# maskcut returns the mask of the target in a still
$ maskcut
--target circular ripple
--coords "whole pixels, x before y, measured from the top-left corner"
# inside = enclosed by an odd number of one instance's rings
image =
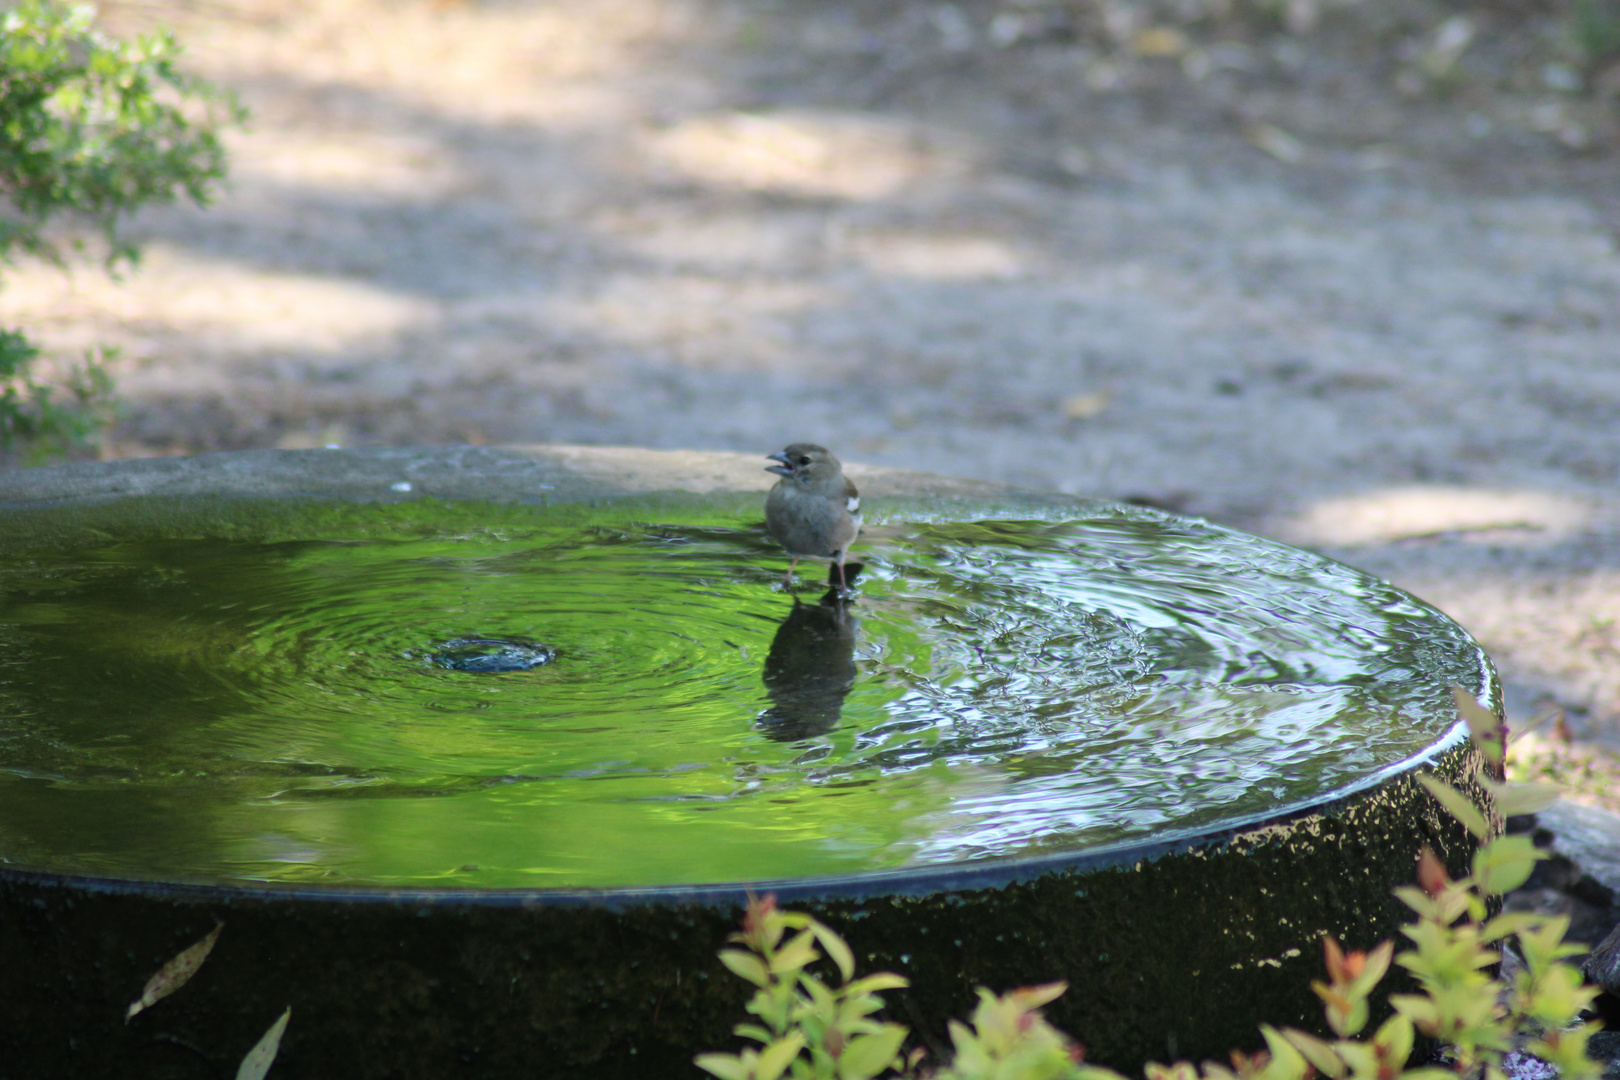
[[[870,530],[857,600],[781,591],[782,560],[755,529],[537,524],[530,533],[262,543],[192,540],[113,545],[0,572],[6,603],[0,635],[0,812],[9,823],[0,856],[51,868],[170,877],[498,885],[624,885],[785,877],[1073,848],[1243,817],[1355,781],[1431,743],[1451,725],[1448,684],[1478,685],[1478,648],[1455,624],[1390,586],[1307,553],[1147,511],[1118,510],[1075,521],[931,523]],[[468,679],[485,663],[516,662],[497,679]]]

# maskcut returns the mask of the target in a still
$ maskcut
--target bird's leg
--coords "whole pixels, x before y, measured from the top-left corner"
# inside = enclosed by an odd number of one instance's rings
[[[839,592],[841,596],[848,594],[848,588],[845,575],[844,558],[844,552],[840,550],[835,557],[839,579]]]
[[[798,560],[797,556],[791,557],[790,567],[784,578],[784,588],[790,588]]]

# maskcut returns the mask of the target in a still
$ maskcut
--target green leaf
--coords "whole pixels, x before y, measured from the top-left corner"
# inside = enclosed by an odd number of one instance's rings
[[[805,1043],[803,1034],[794,1030],[780,1040],[763,1047],[759,1053],[759,1060],[755,1070],[755,1080],[776,1080],[795,1058],[797,1058]]]
[[[242,1060],[236,1075],[236,1080],[264,1080],[278,1053],[281,1040],[288,1023],[292,1009],[288,1007],[266,1032]]]
[[[1284,1028],[1281,1033],[1305,1058],[1311,1065],[1324,1074],[1337,1080],[1346,1074],[1346,1066],[1332,1046],[1318,1037],[1294,1028]]]
[[[1455,883],[1437,900],[1438,921],[1448,926],[1455,922],[1466,913],[1473,913],[1475,918],[1481,920],[1486,916],[1482,901],[1469,889],[1461,887],[1467,883],[1465,878],[1463,882]]]
[[[1529,836],[1520,834],[1500,837],[1477,850],[1473,859],[1473,876],[1481,891],[1491,895],[1501,895],[1519,887],[1529,878],[1537,861],[1547,857],[1545,853],[1536,848]]]
[[[1409,907],[1420,919],[1439,919],[1439,904],[1421,889],[1414,886],[1399,886],[1393,890],[1394,895]]]
[[[1482,776],[1479,781],[1492,794],[1498,812],[1503,818],[1537,813],[1548,808],[1558,801],[1562,794],[1562,788],[1556,784],[1541,782],[1529,782],[1499,783]]]
[[[1434,1003],[1428,996],[1416,994],[1395,994],[1388,997],[1389,1004],[1400,1014],[1407,1017],[1417,1029],[1427,1034],[1432,1032],[1439,1015]]]
[[[770,1043],[775,1037],[773,1033],[758,1025],[745,1023],[736,1025],[733,1029],[733,1033],[739,1037],[746,1038],[765,1044]]]
[[[1357,1079],[1369,1077],[1376,1077],[1379,1071],[1379,1056],[1374,1046],[1368,1042],[1352,1039],[1340,1039],[1333,1047]]]
[[[821,980],[812,974],[801,974],[799,982],[803,989],[807,992],[816,1008],[824,1011],[836,1009],[841,996],[839,992],[827,987]]]
[[[1489,829],[1482,813],[1467,797],[1447,783],[1429,774],[1418,774],[1417,779],[1445,808],[1449,813],[1479,839],[1484,840],[1489,839]]]
[[[1555,964],[1535,984],[1534,992],[1527,996],[1520,994],[1520,1005],[1524,1013],[1539,1023],[1544,1030],[1556,1030],[1573,1022],[1581,1011],[1601,992],[1601,988],[1584,984],[1581,974],[1568,964]]]
[[[850,1041],[838,1059],[838,1080],[867,1080],[878,1075],[894,1061],[902,1044],[908,1033],[908,1029],[898,1024],[886,1024],[877,1033],[858,1037]]]
[[[1534,977],[1539,977],[1550,970],[1558,960],[1585,952],[1584,947],[1564,942],[1564,937],[1570,924],[1570,917],[1565,915],[1543,917],[1535,927],[1521,931],[1518,938],[1520,950],[1530,974]]]
[[[1542,1038],[1525,1046],[1527,1051],[1554,1066],[1562,1080],[1598,1080],[1604,1073],[1602,1061],[1592,1061],[1587,1052],[1587,1044],[1591,1035],[1602,1027],[1598,1022],[1591,1022],[1569,1029],[1554,1029],[1543,1031]]]
[[[694,1064],[722,1080],[749,1080],[749,1068],[739,1056],[719,1053],[698,1054],[694,1059]]]
[[[1104,1067],[1092,1065],[1081,1065],[1075,1071],[1073,1080],[1127,1080],[1122,1075]]]
[[[1544,921],[1545,916],[1527,912],[1503,912],[1488,921],[1482,928],[1481,941],[1487,943],[1499,940],[1510,935],[1518,934],[1534,929]]]
[[[958,1059],[978,1048],[979,1042],[977,1035],[970,1027],[956,1019],[949,1019],[947,1023],[947,1028],[953,1043]]]
[[[1459,714],[1469,727],[1471,735],[1476,743],[1484,742],[1494,736],[1500,723],[1499,718],[1491,711],[1478,704],[1474,696],[1458,686],[1452,686],[1451,691]]]
[[[1261,1024],[1260,1030],[1271,1053],[1271,1060],[1261,1073],[1266,1080],[1302,1080],[1311,1068],[1305,1057],[1280,1033],[1269,1025]]]
[[[843,1019],[851,1019],[862,1018],[882,1010],[885,1004],[881,998],[873,994],[846,995],[838,1007],[838,1015]]]
[[[764,987],[770,983],[770,975],[763,961],[753,953],[728,948],[719,952],[719,958],[724,965],[735,974],[757,986]]]
[[[1358,995],[1320,980],[1311,980],[1310,987],[1324,1003],[1325,1018],[1334,1033],[1341,1036],[1354,1035],[1365,1024],[1368,1014],[1368,1006],[1364,995]]]
[[[1363,970],[1351,983],[1351,990],[1360,995],[1367,995],[1382,980],[1387,973],[1393,957],[1394,945],[1393,940],[1385,940],[1366,954]]]
[[[1415,1039],[1415,1032],[1411,1021],[1407,1016],[1397,1013],[1388,1018],[1375,1033],[1373,1041],[1380,1051],[1382,1057],[1388,1065],[1398,1068],[1403,1067],[1410,1057]]]
[[[797,972],[818,958],[814,945],[814,935],[809,929],[802,931],[783,945],[770,960],[769,967],[772,972],[781,974]]]
[[[1043,1006],[1063,995],[1070,986],[1066,981],[1059,980],[1050,983],[1016,988],[1003,996],[1016,1003],[1020,1009],[1032,1010]]]
[[[845,991],[849,994],[861,994],[908,987],[910,984],[908,979],[895,973],[880,972],[866,976],[847,984]]]
[[[842,981],[848,983],[853,976],[855,968],[854,957],[846,942],[835,932],[818,921],[812,921],[809,926],[816,939],[838,968]]]

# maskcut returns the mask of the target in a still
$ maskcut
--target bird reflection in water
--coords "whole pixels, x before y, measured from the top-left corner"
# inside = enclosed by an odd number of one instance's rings
[[[764,664],[763,679],[771,704],[755,721],[759,729],[772,740],[791,742],[826,734],[838,725],[844,700],[855,684],[857,669],[854,655],[858,622],[849,610],[848,593],[841,594],[834,577],[835,567],[829,569],[829,589],[816,604],[805,604],[795,597],[794,606],[777,631]],[[846,566],[846,582],[853,583],[861,568],[859,563]]]

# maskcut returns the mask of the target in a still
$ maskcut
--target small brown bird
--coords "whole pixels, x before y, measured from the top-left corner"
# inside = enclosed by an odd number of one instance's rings
[[[840,592],[847,592],[844,564],[849,545],[855,541],[861,526],[859,494],[854,484],[843,475],[840,461],[824,447],[807,443],[794,443],[767,458],[783,463],[765,469],[783,477],[770,489],[765,506],[767,530],[793,557],[784,583],[790,583],[800,557],[830,557],[838,568]]]

